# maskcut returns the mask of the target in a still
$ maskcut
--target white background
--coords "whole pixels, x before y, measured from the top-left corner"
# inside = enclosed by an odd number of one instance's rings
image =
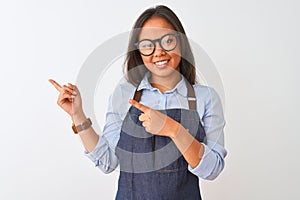
[[[225,112],[227,124],[225,131],[225,145],[228,152],[225,169],[215,181],[201,181],[202,197],[207,200],[299,199],[300,193],[298,188],[300,175],[299,148],[299,99],[299,61],[300,9],[298,0],[274,0],[182,1],[109,1],[104,3],[94,0],[57,0],[49,1],[19,1],[0,1],[0,53],[1,129],[0,150],[1,154],[0,177],[0,199],[7,200],[23,199],[36,200],[70,199],[74,200],[91,199],[113,199],[116,193],[118,172],[105,175],[89,160],[83,155],[83,147],[78,136],[74,135],[70,129],[71,119],[56,104],[57,92],[47,80],[53,78],[62,84],[75,81],[80,68],[91,52],[103,42],[120,33],[130,30],[135,20],[142,11],[151,6],[162,3],[166,4],[178,15],[184,26],[188,36],[200,45],[214,62],[223,82],[225,94]],[[121,76],[121,59],[118,66],[104,76],[99,86],[102,94],[97,96],[97,122],[103,127],[108,96]]]

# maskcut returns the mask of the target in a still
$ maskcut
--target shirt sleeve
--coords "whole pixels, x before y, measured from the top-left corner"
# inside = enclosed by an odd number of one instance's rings
[[[201,89],[200,90],[206,89],[205,93],[204,112],[202,119],[203,125],[206,135],[207,142],[202,144],[204,147],[204,154],[198,165],[193,169],[189,164],[188,168],[192,173],[206,180],[213,180],[220,174],[224,167],[224,159],[228,153],[224,147],[224,131],[225,121],[221,101],[218,95],[214,89],[207,87]],[[203,97],[203,93],[201,96]]]
[[[88,153],[87,150],[84,150],[84,154],[100,169],[105,173],[109,173],[113,171],[118,165],[118,159],[115,153],[115,149],[119,140],[122,123],[130,104],[126,103],[132,92],[132,90],[128,90],[128,86],[124,88],[125,86],[119,85],[109,99],[108,109],[106,115],[106,122],[102,134],[100,133],[98,142],[92,152]]]

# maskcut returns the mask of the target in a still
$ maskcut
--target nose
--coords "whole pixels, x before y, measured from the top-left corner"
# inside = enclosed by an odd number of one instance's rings
[[[165,55],[166,52],[164,50],[160,45],[160,44],[157,40],[155,44],[155,49],[153,53],[154,56],[160,56]]]

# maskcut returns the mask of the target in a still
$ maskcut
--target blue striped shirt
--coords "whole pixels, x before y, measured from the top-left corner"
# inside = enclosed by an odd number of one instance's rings
[[[189,171],[203,179],[212,180],[216,178],[224,168],[224,159],[227,154],[227,152],[224,146],[224,133],[223,131],[225,123],[221,101],[218,95],[213,88],[198,84],[193,85],[197,101],[197,110],[199,115],[207,137],[207,141],[203,143],[204,147],[204,154],[198,165],[194,169],[189,165],[188,167]],[[118,165],[118,159],[115,154],[115,149],[120,137],[122,123],[130,107],[127,99],[132,99],[136,88],[131,84],[126,82],[118,85],[111,96],[110,96],[108,108],[106,115],[106,122],[97,144],[93,151],[89,153],[85,150],[84,154],[94,162],[96,167],[98,167],[105,173],[111,173]],[[148,76],[145,76],[139,85],[138,90],[143,89],[143,91],[140,102],[141,103],[151,108],[163,110],[174,108],[181,108],[188,109],[187,90],[183,75],[181,79],[173,89],[162,93],[156,88],[152,87],[148,80]]]

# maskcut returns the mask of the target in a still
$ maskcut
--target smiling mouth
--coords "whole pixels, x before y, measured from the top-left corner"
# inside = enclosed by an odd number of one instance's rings
[[[169,58],[168,60],[165,60],[154,62],[155,65],[159,67],[163,67],[167,66],[168,61],[169,63]]]

